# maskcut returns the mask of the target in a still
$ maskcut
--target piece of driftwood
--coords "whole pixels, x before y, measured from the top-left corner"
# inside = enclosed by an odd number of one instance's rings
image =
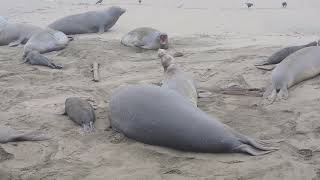
[[[100,80],[99,73],[99,64],[97,62],[93,62],[92,68],[93,74],[93,81],[98,82]]]

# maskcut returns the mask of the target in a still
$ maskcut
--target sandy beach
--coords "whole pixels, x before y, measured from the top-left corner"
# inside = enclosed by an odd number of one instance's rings
[[[320,112],[320,76],[316,77],[290,88],[289,99],[269,105],[263,105],[260,91],[245,95],[232,95],[224,94],[221,89],[235,86],[247,89],[254,88],[263,90],[271,84],[271,71],[258,70],[253,64],[260,59],[265,59],[277,50],[287,46],[305,44],[319,39],[320,31],[320,0],[290,0],[286,9],[281,7],[282,0],[255,1],[255,6],[249,9],[243,4],[247,1],[231,0],[225,2],[216,0],[185,0],[182,7],[178,8],[180,0],[143,1],[139,6],[138,1],[120,0],[107,0],[101,5],[95,5],[95,0],[1,0],[0,15],[8,18],[10,22],[28,23],[44,27],[58,18],[77,13],[106,8],[116,4],[127,10],[111,30],[102,34],[76,35],[66,49],[46,54],[48,58],[65,66],[60,70],[22,64],[23,46],[14,47],[0,46],[0,126],[9,126],[18,130],[41,130],[51,137],[49,141],[29,142],[15,142],[0,145],[0,180],[12,179],[35,180],[46,179],[69,180],[74,179],[97,180],[158,180],[162,179],[175,180],[189,179],[204,180],[263,180],[277,179],[294,180],[320,180]],[[109,97],[116,87],[126,84],[157,84],[163,80],[163,69],[155,51],[138,51],[120,45],[120,38],[129,31],[140,26],[149,26],[168,33],[170,41],[169,53],[182,52],[185,56],[176,58],[179,65],[197,81],[200,89],[210,91],[212,95],[198,100],[199,107],[210,115],[217,117],[223,122],[241,133],[257,139],[280,141],[279,146],[280,150],[263,156],[251,156],[243,154],[212,154],[181,152],[176,150],[143,144],[126,138],[106,128]],[[93,133],[87,134],[67,117],[60,115],[64,108],[65,98],[73,96],[82,97],[94,105],[97,119],[95,126],[97,130]],[[92,82],[91,64],[95,61],[100,64],[100,82]]]

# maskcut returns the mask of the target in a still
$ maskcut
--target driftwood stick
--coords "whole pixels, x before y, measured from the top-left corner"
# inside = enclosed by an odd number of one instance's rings
[[[98,82],[100,80],[99,73],[99,64],[97,62],[93,62],[92,68],[93,72],[93,81]]]

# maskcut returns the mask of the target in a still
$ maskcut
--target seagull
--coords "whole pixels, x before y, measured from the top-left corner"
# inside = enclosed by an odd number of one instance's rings
[[[99,0],[95,3],[98,4],[102,4],[102,1],[104,0]]]
[[[285,8],[287,7],[287,2],[285,0],[282,4],[282,7]]]
[[[179,8],[183,7],[184,3],[184,0],[181,0],[178,5],[177,8]]]
[[[253,3],[245,3],[247,6],[249,8],[253,6]]]

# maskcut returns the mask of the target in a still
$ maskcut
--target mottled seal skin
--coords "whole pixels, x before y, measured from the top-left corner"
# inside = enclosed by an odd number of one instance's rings
[[[48,137],[42,133],[37,131],[28,131],[30,132],[18,131],[13,129],[9,127],[2,126],[1,128],[0,126],[0,143],[14,142],[21,141],[40,141],[47,140],[50,138]]]
[[[299,50],[307,47],[316,46],[318,45],[318,42],[316,41],[303,45],[298,46],[294,46],[286,47],[276,52],[267,59],[265,60],[259,61],[254,65],[258,66],[263,65],[277,64],[279,63],[287,57],[293,53]]]
[[[32,51],[28,53],[24,59],[24,63],[27,63],[33,65],[38,65],[47,66],[53,69],[60,69],[64,66],[58,65],[52,62],[46,57],[40,54],[40,53],[36,51]]]
[[[87,101],[77,97],[70,97],[72,98],[67,98],[65,102],[65,115],[68,115],[70,119],[79,125],[81,125],[82,126],[84,131],[90,132],[94,130],[95,114],[94,110],[91,104],[87,102]]]
[[[300,82],[313,77],[320,74],[320,46],[313,46],[311,47],[307,47],[300,50],[290,55],[280,63],[277,66],[272,73],[272,86],[268,88],[264,94],[264,97],[269,99],[272,103],[277,97],[280,99],[287,99],[289,95],[288,94],[288,88]]]
[[[110,115],[109,115],[111,126],[114,130],[124,134],[128,137],[147,144],[163,146],[185,151],[218,153],[237,152],[246,153],[252,155],[260,155],[272,152],[277,148],[267,147],[265,142],[261,141],[256,141],[237,132],[222,123],[217,119],[209,116],[200,109],[194,106],[187,100],[177,92],[172,90],[150,85],[145,85],[137,86],[132,85],[130,86],[122,87],[118,89],[113,93],[109,104],[110,108]]]
[[[121,38],[121,43],[122,44],[129,47],[136,47],[149,50],[157,50],[161,48],[162,49],[168,49],[168,35],[155,29],[147,27],[143,27],[132,30]]]
[[[59,19],[54,22],[47,27],[60,31],[68,35],[75,34],[94,33],[98,33],[96,32],[102,33],[109,30],[112,26],[113,27],[118,20],[121,15],[127,11],[117,6],[113,6],[105,10],[99,11],[91,11],[84,13],[72,15]]]
[[[38,32],[33,35],[25,45],[24,48],[24,53],[23,57],[26,57],[28,53],[32,51],[36,51],[40,53],[40,54],[47,53],[52,51],[56,51],[64,49],[68,44],[69,42],[69,38],[63,33],[62,32],[51,29],[48,28]]]
[[[162,87],[174,90],[183,96],[190,101],[193,105],[197,107],[198,95],[196,85],[193,79],[184,72],[176,63],[173,57],[169,54],[163,49],[159,49],[158,52],[158,56],[160,57],[162,66],[163,66],[164,72],[164,80],[162,84]]]
[[[0,30],[0,46],[8,45],[11,47],[17,46],[20,44],[24,44],[30,39],[33,34],[42,30],[40,27],[35,26],[27,24],[19,24],[13,23],[15,24],[9,23],[2,25],[1,29]]]

